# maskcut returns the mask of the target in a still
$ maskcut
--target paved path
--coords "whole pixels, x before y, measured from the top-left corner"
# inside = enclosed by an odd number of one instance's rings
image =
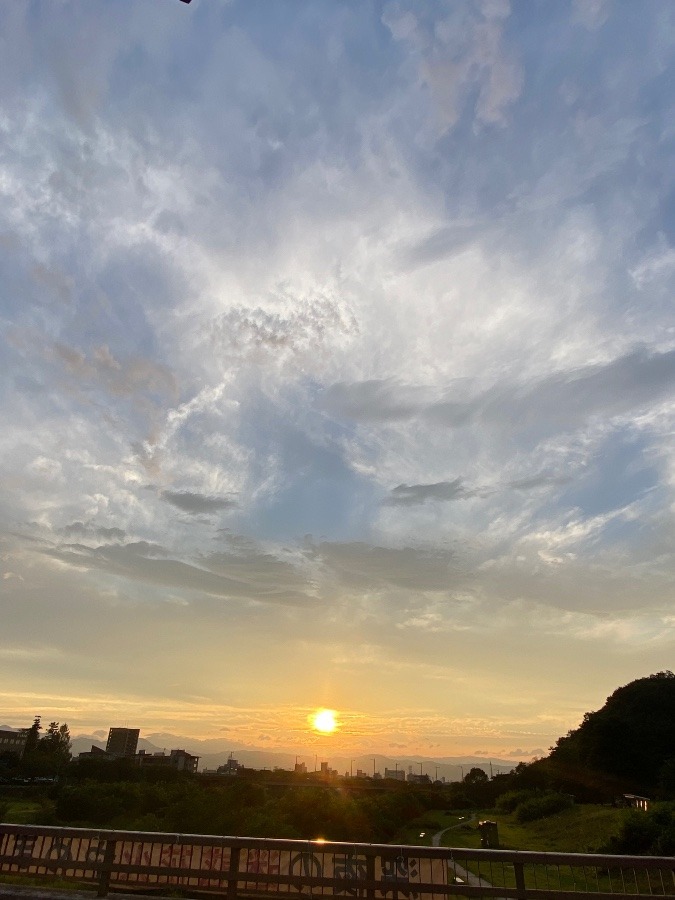
[[[471,886],[484,887],[491,887],[490,883],[484,879],[477,876],[458,864],[453,859],[452,863],[456,878]],[[436,833],[432,837],[432,846],[439,847],[442,836],[449,831],[457,829],[476,820],[475,813],[457,824],[448,827]]]
[[[447,832],[451,830],[457,829],[476,820],[475,814],[471,814],[469,817],[434,834],[432,838],[432,846],[439,847],[442,836]]]

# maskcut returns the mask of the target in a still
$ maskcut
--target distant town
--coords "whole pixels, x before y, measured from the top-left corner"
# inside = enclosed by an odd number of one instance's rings
[[[161,768],[208,776],[235,776],[252,767],[242,765],[232,752],[224,764],[213,768],[199,768],[200,757],[180,748],[158,751],[150,751],[138,748],[140,728],[110,727],[105,749],[92,744],[90,749],[79,753],[73,757],[74,761],[94,760],[101,762],[127,759],[142,768]],[[304,776],[324,781],[345,778],[351,778],[375,781],[391,780],[416,784],[445,784],[450,782],[444,776],[438,777],[438,765],[433,779],[428,772],[423,772],[423,764],[419,763],[419,772],[411,763],[406,767],[395,764],[393,768],[385,766],[382,772],[377,770],[374,758],[372,771],[350,765],[349,771],[340,772],[330,766],[328,761],[321,760],[316,756],[313,770],[304,762],[296,760],[292,769],[275,766],[270,771],[286,776],[291,775]],[[29,740],[31,728],[0,728],[0,757],[8,753],[22,758]]]

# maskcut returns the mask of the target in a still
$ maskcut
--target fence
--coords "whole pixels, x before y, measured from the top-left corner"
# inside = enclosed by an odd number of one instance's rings
[[[604,900],[653,896],[675,899],[675,858],[546,853],[304,841],[98,830],[0,824],[0,878],[64,880],[97,889],[99,898],[117,890],[153,894],[172,892],[187,897],[259,898],[259,900],[335,897],[371,900],[445,900],[451,896],[535,900],[562,900],[600,894]]]

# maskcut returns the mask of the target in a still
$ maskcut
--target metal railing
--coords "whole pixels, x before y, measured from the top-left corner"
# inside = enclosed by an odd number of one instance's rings
[[[366,900],[444,900],[451,896],[537,900],[562,900],[600,894],[606,900],[652,896],[675,899],[675,857],[639,857],[444,848],[117,831],[0,824],[0,879],[23,881],[27,879],[69,881],[96,889],[99,898],[117,890],[141,893],[171,893],[189,897],[216,895],[232,900],[239,898],[293,898],[350,897]]]

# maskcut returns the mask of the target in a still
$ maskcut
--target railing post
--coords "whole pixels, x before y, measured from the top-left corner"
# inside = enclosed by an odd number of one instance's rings
[[[108,896],[112,867],[114,862],[116,846],[116,840],[107,838],[103,862],[100,871],[99,883],[97,893],[97,897],[104,897]]]
[[[239,865],[241,848],[237,846],[232,846],[230,852],[230,864],[228,877],[227,900],[236,900],[239,874]]]
[[[371,884],[367,887],[366,892],[367,900],[375,900],[375,889],[372,883],[375,881],[375,857],[372,853],[368,853],[366,860],[366,867],[367,879]]]
[[[514,860],[513,864],[516,886],[518,900],[525,900],[527,894],[526,889],[524,873],[524,863]]]

